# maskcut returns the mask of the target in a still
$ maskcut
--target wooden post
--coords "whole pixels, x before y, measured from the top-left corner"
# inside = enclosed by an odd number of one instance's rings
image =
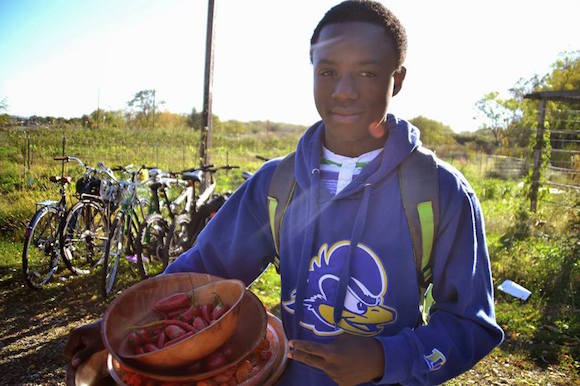
[[[209,149],[211,145],[212,117],[212,93],[213,71],[213,54],[214,50],[213,41],[214,5],[214,0],[208,0],[207,20],[206,39],[205,73],[204,76],[204,93],[202,117],[201,128],[200,161],[201,163],[206,165],[210,163]]]
[[[540,181],[540,174],[543,145],[544,125],[546,101],[545,99],[541,99],[539,103],[538,114],[538,123],[536,141],[534,149],[533,158],[534,162],[533,167],[530,197],[530,208],[532,212],[535,212],[537,208],[537,198]]]

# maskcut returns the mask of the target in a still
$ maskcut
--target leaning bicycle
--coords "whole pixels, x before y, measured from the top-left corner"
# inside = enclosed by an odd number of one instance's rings
[[[72,181],[71,176],[64,176],[64,164],[70,161],[75,161],[84,166],[81,160],[72,156],[60,156],[53,159],[62,162],[61,176],[52,176],[48,179],[59,186],[60,200],[47,200],[36,202],[37,209],[26,229],[22,258],[23,280],[30,288],[39,289],[48,283],[59,268],[61,257],[70,272],[76,273],[74,263],[61,253],[61,241],[65,220],[69,210],[67,195],[67,187]],[[87,168],[84,176],[91,174]]]
[[[70,210],[66,218],[61,240],[62,254],[71,263],[76,274],[86,274],[102,263],[105,246],[108,237],[111,218],[117,207],[117,199],[119,194],[117,190],[105,189],[111,185],[107,183],[108,176],[98,170],[84,166],[93,172],[84,176],[76,182],[76,194],[80,199]]]
[[[137,181],[137,177],[145,166],[140,167],[136,170],[121,167],[122,171],[129,176],[129,180],[120,180],[115,177],[110,169],[108,170],[99,164],[100,168],[109,175],[111,184],[118,186],[120,193],[119,209],[111,223],[103,257],[103,265],[101,285],[101,290],[103,297],[107,298],[113,293],[118,285],[118,277],[121,269],[128,271],[132,277],[136,278],[138,274],[136,249],[139,227],[146,215],[147,201],[139,198],[137,194],[137,189],[141,184]]]
[[[216,183],[213,175],[219,170],[228,170],[240,168],[237,166],[228,165],[216,167],[209,165],[193,172],[183,174],[182,178],[187,179],[193,179],[200,187],[203,182],[203,173],[208,172],[210,176],[210,180],[206,189],[200,193],[196,201],[189,211],[176,217],[170,227],[169,240],[169,260],[174,259],[193,246],[200,232],[223,205],[230,194],[214,194]]]

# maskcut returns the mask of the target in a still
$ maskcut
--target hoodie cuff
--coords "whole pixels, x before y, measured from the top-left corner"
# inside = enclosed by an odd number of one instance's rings
[[[374,381],[373,384],[380,385],[401,383],[410,378],[410,373],[412,366],[412,356],[410,348],[412,345],[408,342],[406,334],[398,334],[398,335],[387,337],[373,337],[383,346],[385,363],[384,361],[384,372],[382,378]]]

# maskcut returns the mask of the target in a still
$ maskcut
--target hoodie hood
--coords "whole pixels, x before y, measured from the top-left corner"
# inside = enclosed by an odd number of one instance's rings
[[[407,121],[397,118],[391,114],[387,114],[387,124],[389,128],[388,137],[383,149],[383,153],[365,167],[357,179],[372,184],[392,172],[405,160],[414,149],[421,145],[419,130]],[[295,172],[297,184],[306,191],[313,185],[313,170],[318,170],[320,166],[321,150],[324,143],[324,123],[320,121],[308,128],[297,144]],[[340,193],[340,197],[358,192],[363,188],[363,184],[351,184]],[[386,153],[389,157],[383,157]]]
[[[336,293],[334,315],[335,327],[341,321],[344,302],[351,273],[350,263],[365,226],[371,192],[374,184],[395,170],[409,155],[416,147],[420,146],[419,130],[406,121],[398,119],[389,113],[387,120],[389,131],[387,140],[384,146],[384,151],[366,166],[356,178],[342,191],[334,199],[340,199],[358,194],[362,191],[362,199],[354,220],[351,233],[349,251],[339,274],[338,288]],[[305,205],[302,224],[306,224],[302,238],[303,242],[300,251],[296,289],[296,305],[295,324],[293,329],[294,337],[299,337],[300,331],[299,324],[302,319],[303,311],[302,303],[305,297],[308,275],[309,265],[314,249],[314,236],[316,232],[316,219],[319,212],[320,178],[320,161],[324,136],[324,123],[320,121],[309,128],[300,140],[297,147],[295,166],[295,174],[297,183],[301,190],[306,193],[302,201]],[[388,157],[383,156],[388,153]]]

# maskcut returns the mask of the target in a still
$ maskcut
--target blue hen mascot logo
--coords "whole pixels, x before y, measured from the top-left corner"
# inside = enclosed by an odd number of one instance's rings
[[[383,304],[387,289],[387,276],[384,268],[378,256],[368,247],[359,242],[353,255],[351,265],[351,276],[348,283],[341,320],[335,323],[334,316],[334,307],[341,266],[347,257],[350,242],[345,240],[336,243],[329,248],[326,243],[321,246],[317,255],[312,258],[309,269],[308,286],[303,304],[305,308],[301,325],[319,336],[333,336],[346,332],[357,335],[366,336],[374,336],[381,333],[385,325],[395,322],[397,315],[396,310]],[[295,298],[297,289],[292,289],[288,300],[282,302],[285,310],[294,315],[296,305]]]

